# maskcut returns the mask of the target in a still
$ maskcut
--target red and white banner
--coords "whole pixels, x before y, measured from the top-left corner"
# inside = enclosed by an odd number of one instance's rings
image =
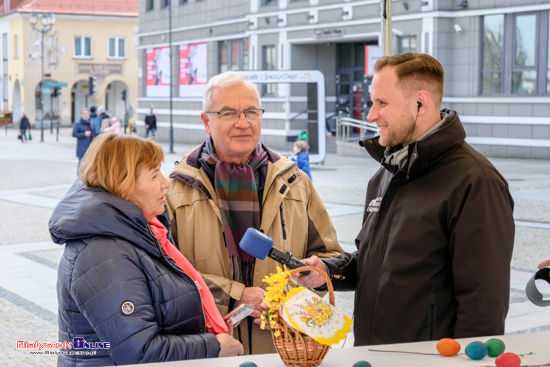
[[[146,84],[146,97],[169,97],[170,93],[169,87],[170,87],[170,47],[162,47],[160,48],[153,48],[147,49],[146,55],[147,65],[147,70],[146,75],[147,79]]]
[[[202,97],[204,93],[208,79],[207,78],[207,43],[195,43],[191,44],[181,45],[179,51],[180,72],[179,81],[179,97]]]

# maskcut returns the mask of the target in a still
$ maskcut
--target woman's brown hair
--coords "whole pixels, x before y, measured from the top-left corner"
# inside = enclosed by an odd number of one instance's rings
[[[82,160],[79,173],[81,180],[88,186],[103,188],[113,194],[129,201],[135,185],[138,171],[143,166],[153,169],[159,166],[165,158],[162,148],[153,141],[130,135],[119,135],[112,133],[102,133],[93,140]]]

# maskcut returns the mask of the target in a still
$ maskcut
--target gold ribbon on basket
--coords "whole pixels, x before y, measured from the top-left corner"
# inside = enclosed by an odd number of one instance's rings
[[[269,284],[266,290],[264,302],[267,306],[267,310],[262,314],[262,321],[261,328],[265,329],[268,324],[271,329],[274,344],[285,365],[300,367],[312,367],[320,364],[328,351],[331,344],[338,343],[350,330],[352,321],[334,307],[334,293],[332,284],[325,272],[314,267],[303,267],[289,271],[285,265],[284,270],[277,266],[278,273],[265,277],[263,281]],[[316,271],[324,277],[328,288],[330,305],[325,303],[319,296],[303,287],[292,288],[285,296],[284,289],[291,275],[305,270]]]

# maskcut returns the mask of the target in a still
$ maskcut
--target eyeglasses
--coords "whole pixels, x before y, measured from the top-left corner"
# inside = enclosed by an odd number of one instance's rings
[[[262,116],[265,110],[261,109],[249,109],[244,111],[233,110],[213,111],[204,111],[207,113],[217,114],[223,122],[232,123],[237,122],[240,117],[241,113],[244,113],[245,117],[247,121],[253,123],[261,121]]]

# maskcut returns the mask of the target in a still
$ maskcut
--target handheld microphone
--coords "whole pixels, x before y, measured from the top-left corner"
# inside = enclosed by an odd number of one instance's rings
[[[274,247],[273,246],[273,240],[269,237],[261,232],[253,228],[248,228],[241,240],[239,244],[240,248],[249,254],[264,261],[266,256],[282,264],[286,265],[289,269],[294,269],[307,266],[308,265],[293,257],[290,251],[284,252]],[[311,271],[305,271],[300,273],[307,276]]]

